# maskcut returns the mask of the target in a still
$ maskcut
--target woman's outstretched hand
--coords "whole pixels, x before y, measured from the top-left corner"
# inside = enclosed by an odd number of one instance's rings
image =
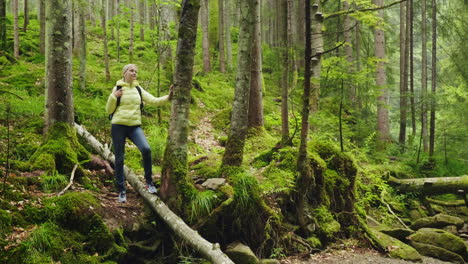
[[[114,94],[117,98],[121,97],[123,93],[122,89],[119,89],[115,91]]]

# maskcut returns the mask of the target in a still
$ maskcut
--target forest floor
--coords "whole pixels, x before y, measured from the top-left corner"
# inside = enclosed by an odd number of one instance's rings
[[[347,248],[326,250],[320,253],[303,256],[294,256],[281,260],[281,264],[352,264],[410,264],[415,262],[406,261],[387,257],[383,254],[372,249],[349,247]],[[428,257],[423,257],[423,264],[447,264],[451,262],[446,262],[436,259]]]

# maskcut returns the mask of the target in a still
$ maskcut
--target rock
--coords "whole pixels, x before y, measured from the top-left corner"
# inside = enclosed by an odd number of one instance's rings
[[[466,252],[466,245],[462,239],[450,233],[440,229],[428,228],[422,228],[412,235],[407,238],[410,240],[418,243],[427,244],[443,248],[449,251],[456,253],[463,256]]]
[[[410,245],[413,247],[417,249],[419,253],[425,256],[436,258],[441,260],[448,261],[454,263],[461,263],[461,264],[465,263],[462,257],[459,255],[455,253],[449,251],[443,248],[438,247],[433,245],[425,244],[412,241],[411,240]]]
[[[414,231],[409,229],[399,228],[395,228],[391,229],[380,229],[379,231],[390,236],[400,240],[401,241],[405,241],[408,236],[409,236],[416,232]]]
[[[451,225],[444,227],[441,229],[455,235],[458,235],[458,231],[456,226],[452,225]]]
[[[464,222],[461,218],[453,216],[442,214],[438,214],[432,217],[427,217],[421,218],[417,220],[411,225],[411,229],[415,230],[415,231],[420,229],[423,228],[442,228],[446,226],[453,225],[457,227],[457,229],[461,229],[463,227],[464,223]]]
[[[239,264],[258,264],[259,262],[258,258],[255,255],[249,247],[239,242],[230,243],[227,247],[226,253],[228,256],[234,263]]]
[[[202,186],[206,188],[216,190],[221,186],[226,183],[226,179],[222,178],[213,178],[206,180],[203,184],[202,182]]]
[[[380,248],[387,251],[389,256],[392,258],[400,259],[417,262],[421,262],[422,258],[420,254],[413,248],[397,239],[378,231],[373,229],[369,229],[373,238]]]

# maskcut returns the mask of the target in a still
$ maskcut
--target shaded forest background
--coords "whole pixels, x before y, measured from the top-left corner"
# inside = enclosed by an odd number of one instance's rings
[[[280,259],[289,255],[324,248],[332,243],[353,237],[366,246],[376,246],[367,225],[369,217],[387,226],[399,226],[401,221],[409,225],[418,218],[446,211],[443,206],[433,211],[417,191],[399,192],[386,183],[393,177],[400,179],[463,176],[468,172],[468,88],[466,39],[468,10],[466,1],[416,0],[408,1],[298,1],[272,0],[252,1],[249,19],[243,20],[247,6],[231,1],[201,0],[197,33],[188,125],[187,156],[187,177],[200,192],[191,191],[177,194],[187,205],[175,208],[188,223],[211,241],[221,243],[222,249],[237,239],[250,246],[258,256]],[[81,170],[73,190],[64,196],[53,197],[67,185],[72,167],[50,166],[37,161],[34,157],[44,144],[48,123],[45,105],[47,91],[45,1],[0,0],[0,205],[0,259],[30,263],[48,263],[59,260],[63,263],[122,263],[133,254],[130,244],[151,240],[152,256],[168,257],[167,263],[202,260],[164,229],[161,220],[146,208],[138,216],[142,227],[136,231],[123,220],[112,226],[99,208],[96,196],[114,191],[113,177],[105,168],[93,169],[85,165],[94,158],[78,159]],[[110,1],[77,1],[72,1],[71,20],[73,119],[103,143],[110,144],[110,124],[103,106],[123,67],[127,63],[138,64],[140,85],[155,96],[167,94],[169,85],[174,82],[181,1]],[[169,133],[171,106],[158,108],[145,106],[143,126],[152,149],[154,172],[159,186]],[[246,139],[238,160],[230,160],[224,149],[232,144],[233,122],[238,115],[233,105],[241,71],[249,75],[248,115],[242,117],[249,129],[240,132]],[[311,80],[307,79],[305,3],[312,4],[310,44]],[[143,171],[138,150],[130,145],[126,153],[126,165],[140,175]],[[226,178],[231,187],[208,191],[200,184],[211,178]],[[431,197],[451,203],[462,198],[459,193],[451,192]],[[168,254],[153,240],[138,233],[149,232],[175,253]],[[251,39],[246,42],[242,35],[243,27],[252,31]],[[247,49],[252,61],[238,60]],[[69,239],[54,237],[54,233],[68,234]],[[309,172],[313,178],[312,182],[302,181]],[[417,217],[412,209],[422,207]],[[79,211],[85,218],[73,218]],[[95,152],[79,139],[89,152]]]

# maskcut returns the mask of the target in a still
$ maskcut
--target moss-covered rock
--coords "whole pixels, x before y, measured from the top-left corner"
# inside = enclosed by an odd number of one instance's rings
[[[444,214],[438,214],[432,217],[427,217],[421,218],[415,221],[411,226],[412,230],[417,230],[421,228],[442,228],[446,226],[453,225],[460,229],[463,227],[464,223],[463,219],[460,218],[455,216],[452,216]]]
[[[62,196],[49,199],[46,202],[46,214],[53,220],[63,227],[71,230],[75,230],[83,234],[87,234],[87,246],[99,252],[104,252],[112,247],[113,237],[97,211],[101,209],[99,203],[93,196],[86,192],[70,192]]]
[[[443,248],[428,244],[419,243],[411,240],[410,245],[413,247],[421,254],[425,256],[427,256],[454,263],[458,263],[461,264],[465,263],[462,257],[459,255]]]
[[[235,243],[228,245],[226,252],[226,253],[233,262],[237,264],[255,264],[260,263],[258,259],[249,247],[241,243]]]
[[[372,240],[376,242],[378,247],[382,250],[387,251],[390,257],[400,259],[419,262],[422,261],[421,255],[413,248],[397,239],[378,231],[373,229],[369,229],[370,234],[369,234],[372,238]]]
[[[432,245],[443,248],[449,251],[456,253],[460,255],[464,255],[467,249],[464,240],[450,233],[440,229],[428,228],[421,228],[414,234],[408,237],[409,240],[419,243]]]
[[[407,237],[415,233],[413,230],[401,228],[388,228],[384,229],[380,229],[379,231],[390,236],[400,240],[403,241],[404,241],[408,238]]]

